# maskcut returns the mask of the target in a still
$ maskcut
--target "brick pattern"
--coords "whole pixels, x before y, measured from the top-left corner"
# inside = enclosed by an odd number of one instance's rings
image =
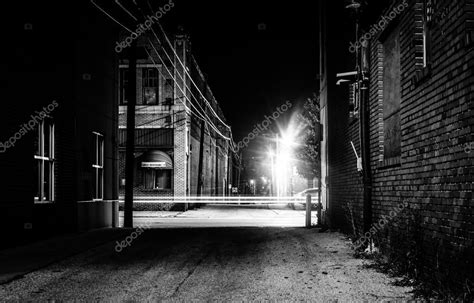
[[[402,152],[399,165],[388,167],[380,166],[383,156],[383,100],[382,92],[383,50],[377,36],[371,41],[370,60],[370,83],[371,159],[373,179],[373,221],[381,219],[402,202],[408,202],[408,210],[403,211],[384,233],[382,240],[390,247],[391,232],[404,241],[413,236],[414,223],[418,224],[421,232],[420,246],[428,263],[428,270],[434,270],[437,265],[446,267],[462,258],[466,258],[466,250],[471,252],[474,245],[474,208],[473,199],[474,177],[474,151],[467,153],[464,147],[474,141],[474,57],[472,45],[467,45],[469,28],[472,24],[474,1],[470,0],[437,0],[432,37],[433,65],[430,73],[420,73],[419,37],[420,33],[419,1],[409,1],[409,6],[400,17],[401,65],[401,85],[402,89],[401,112],[401,140]],[[361,188],[352,157],[353,153],[345,143],[329,165],[333,167],[331,179],[331,204],[340,224],[347,226],[352,225],[343,209],[344,204],[353,199],[356,227],[362,230]],[[353,140],[360,152],[358,144],[358,123],[348,124],[346,130],[347,142]],[[444,254],[451,257],[443,259],[443,264],[439,264],[438,257]],[[419,222],[412,221],[415,216]]]
[[[175,196],[186,196],[187,194],[188,177],[187,168],[187,150],[186,146],[188,141],[186,127],[186,120],[176,124],[174,130],[174,157],[174,192]],[[177,115],[178,119],[180,120],[184,118],[185,112]]]

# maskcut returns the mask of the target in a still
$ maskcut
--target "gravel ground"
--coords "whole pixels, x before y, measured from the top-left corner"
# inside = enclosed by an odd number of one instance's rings
[[[318,233],[316,229],[290,228],[209,228],[187,229],[151,229],[144,232],[119,254],[115,250],[116,242],[110,242],[26,275],[19,279],[0,286],[0,301],[102,301],[106,302],[137,301],[251,301],[259,300],[288,301],[339,301],[343,302],[366,301],[410,300],[410,288],[392,286],[395,280],[362,265],[367,261],[353,258],[346,239],[339,233]]]

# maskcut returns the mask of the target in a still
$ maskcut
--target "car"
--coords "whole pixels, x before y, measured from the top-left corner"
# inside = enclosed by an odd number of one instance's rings
[[[302,198],[302,202],[298,203],[301,207],[301,205],[305,208],[306,203],[305,199],[308,194],[311,195],[312,201],[311,201],[312,206],[312,210],[316,210],[317,208],[318,201],[319,189],[317,188],[310,188],[296,194],[295,197]]]
[[[301,197],[306,197],[308,194],[312,196],[312,198],[315,197],[316,199],[319,193],[319,189],[317,188],[310,188],[296,194],[296,196]]]

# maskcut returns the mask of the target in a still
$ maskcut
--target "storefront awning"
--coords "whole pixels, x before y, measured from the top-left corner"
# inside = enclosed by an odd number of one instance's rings
[[[141,166],[142,168],[161,169],[173,169],[173,164],[171,159],[169,155],[161,151],[154,150],[156,151],[149,151],[144,155],[142,159]]]

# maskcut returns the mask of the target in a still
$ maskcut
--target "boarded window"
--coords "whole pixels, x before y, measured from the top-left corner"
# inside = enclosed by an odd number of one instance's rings
[[[383,118],[384,124],[384,158],[386,159],[399,157],[401,153],[400,112],[401,96],[400,63],[400,32],[399,28],[395,28],[387,37],[383,44],[384,59],[383,66]]]

